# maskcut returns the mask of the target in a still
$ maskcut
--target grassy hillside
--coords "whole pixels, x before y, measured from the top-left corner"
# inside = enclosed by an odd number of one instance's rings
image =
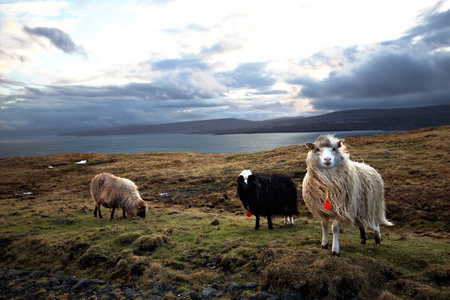
[[[119,289],[130,287],[146,295],[154,293],[155,282],[177,287],[177,293],[167,292],[164,298],[172,298],[184,291],[198,291],[215,283],[235,282],[239,285],[257,281],[259,290],[280,293],[288,288],[301,292],[304,299],[449,299],[450,239],[450,173],[450,126],[406,132],[347,138],[352,159],[375,166],[386,182],[387,217],[395,223],[394,227],[382,228],[382,246],[375,247],[371,231],[367,245],[359,245],[358,229],[345,227],[341,236],[341,257],[332,259],[329,251],[320,250],[321,226],[310,214],[300,197],[300,215],[293,226],[283,226],[283,218],[275,218],[273,231],[267,230],[267,221],[263,219],[260,230],[254,231],[254,217],[247,218],[235,191],[237,175],[245,168],[258,172],[282,172],[294,178],[301,196],[301,184],[305,171],[306,147],[298,145],[250,154],[149,153],[137,154],[70,154],[0,159],[0,270],[10,269],[59,271],[80,277],[108,280]],[[104,219],[93,218],[93,206],[89,191],[90,180],[101,171],[132,179],[149,205],[147,219],[122,219],[119,209],[114,220],[109,220],[109,209],[102,208]],[[85,158],[88,164],[80,165],[73,163]],[[244,291],[240,297],[250,296],[252,292]],[[217,219],[218,225],[210,224]]]

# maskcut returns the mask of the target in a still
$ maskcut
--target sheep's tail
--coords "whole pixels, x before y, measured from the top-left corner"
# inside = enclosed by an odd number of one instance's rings
[[[393,226],[394,224],[388,220],[387,219],[385,214],[385,210],[383,208],[383,210],[378,212],[378,220],[380,225],[382,225]]]
[[[395,224],[389,221],[383,216],[383,217],[380,221],[380,225],[382,225],[393,226]]]

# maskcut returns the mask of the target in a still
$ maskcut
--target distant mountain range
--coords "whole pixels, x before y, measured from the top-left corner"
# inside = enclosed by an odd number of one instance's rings
[[[402,109],[368,109],[346,110],[310,117],[299,117],[275,119],[262,121],[255,121],[241,120],[232,118],[173,123],[154,125],[134,125],[97,129],[67,132],[59,135],[68,136],[86,136],[109,135],[160,133],[207,134],[265,133],[284,132],[312,132],[335,131],[364,130],[409,130],[424,127],[446,125],[450,125],[450,105],[431,106]]]

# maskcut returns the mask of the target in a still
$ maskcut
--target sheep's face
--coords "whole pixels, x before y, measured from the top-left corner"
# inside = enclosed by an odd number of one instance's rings
[[[144,200],[140,200],[139,205],[137,211],[137,216],[144,219],[146,217],[146,213],[148,209],[148,205],[147,204]]]
[[[238,184],[242,190],[242,191],[246,192],[250,191],[253,185],[254,184],[252,184],[255,179],[255,177],[250,170],[246,170],[242,171],[238,178]]]
[[[239,193],[245,193],[243,194],[249,193],[254,189],[256,177],[254,176],[250,170],[244,170],[239,176],[237,180],[238,184],[238,189]],[[241,197],[241,201],[242,201],[245,208],[249,207],[248,206],[247,199],[246,197]]]
[[[343,164],[344,158],[343,143],[344,140],[339,140],[333,137],[329,136],[321,136],[313,143],[305,143],[309,151],[307,160],[318,168],[327,169],[338,167]]]

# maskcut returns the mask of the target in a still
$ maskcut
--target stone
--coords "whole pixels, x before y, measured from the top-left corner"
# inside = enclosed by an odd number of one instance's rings
[[[160,296],[162,296],[166,290],[166,287],[164,283],[160,282],[156,282],[153,286],[152,289],[154,293]]]
[[[129,288],[126,288],[124,292],[125,296],[128,298],[133,298],[136,292],[133,290]]]
[[[210,223],[212,224],[210,225],[216,226],[220,224],[220,221],[217,219],[216,219]]]
[[[203,289],[200,295],[202,299],[208,299],[214,297],[217,293],[218,292],[217,290],[210,287],[206,287],[208,288]]]
[[[301,293],[298,291],[292,289],[288,289],[284,291],[281,297],[281,300],[300,300],[301,298]]]
[[[84,279],[80,279],[73,287],[72,285],[71,291],[76,291],[80,289],[85,289],[90,284],[88,280]]]
[[[234,295],[234,294],[236,291],[238,287],[238,285],[234,282],[230,282],[227,286],[226,291],[232,295]]]
[[[256,282],[250,282],[246,284],[245,288],[248,289],[257,291],[256,290],[258,286],[258,283]]]
[[[23,276],[25,275],[25,272],[21,270],[13,269],[9,269],[9,270],[6,275],[7,278],[11,278]]]

